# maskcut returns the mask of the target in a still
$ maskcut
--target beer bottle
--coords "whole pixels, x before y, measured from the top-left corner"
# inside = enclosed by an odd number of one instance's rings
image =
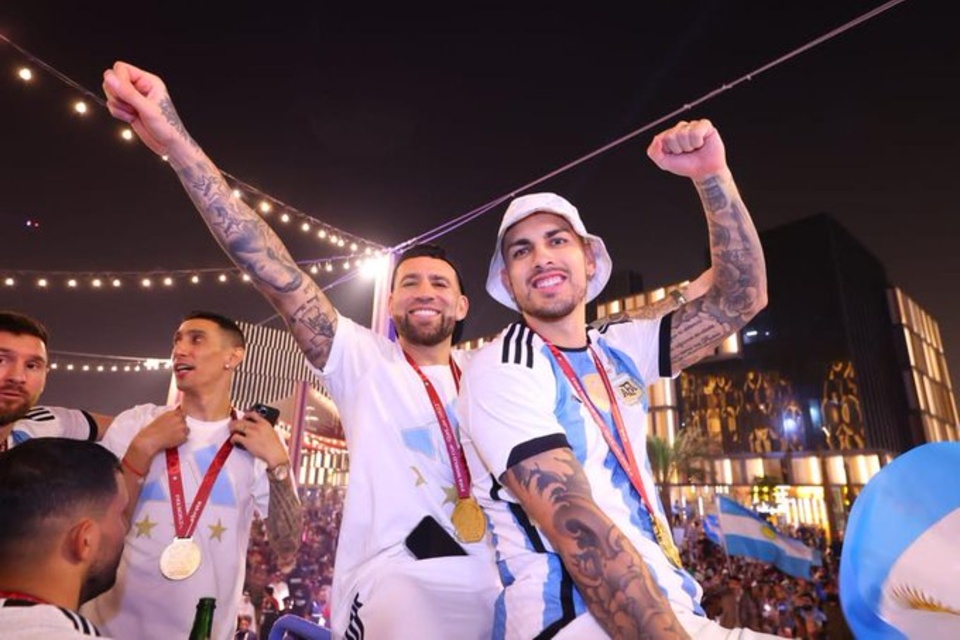
[[[210,640],[212,634],[212,630],[214,610],[216,606],[216,599],[211,597],[201,597],[196,606],[196,612],[191,631],[190,630],[189,640]]]

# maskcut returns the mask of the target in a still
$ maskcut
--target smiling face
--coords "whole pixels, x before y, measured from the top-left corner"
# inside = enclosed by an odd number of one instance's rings
[[[37,403],[44,389],[47,375],[47,352],[45,344],[40,338],[32,335],[0,332],[0,427],[14,422],[25,416],[28,411]]]
[[[425,256],[405,259],[396,269],[393,289],[390,295],[389,304],[390,313],[398,333],[402,340],[412,344],[430,347],[441,344],[451,338],[457,321],[464,319],[468,308],[467,299],[459,289],[456,273],[451,265],[444,260]]]
[[[596,267],[593,253],[586,250],[584,242],[571,227],[565,218],[551,213],[536,213],[513,225],[504,235],[501,248],[506,267],[501,274],[502,281],[526,319],[549,321],[563,319],[585,306],[587,283],[594,274]]]
[[[177,388],[184,393],[193,392],[198,393],[215,389],[218,385],[229,384],[232,369],[239,363],[243,355],[243,348],[224,330],[211,320],[197,318],[184,321],[174,335],[172,357]]]

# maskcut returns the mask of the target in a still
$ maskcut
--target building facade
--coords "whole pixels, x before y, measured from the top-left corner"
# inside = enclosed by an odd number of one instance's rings
[[[851,503],[868,480],[898,454],[925,442],[957,439],[957,411],[937,322],[901,290],[890,285],[883,264],[829,215],[820,214],[760,233],[767,261],[769,304],[745,329],[730,338],[710,357],[683,372],[676,380],[658,382],[651,388],[649,433],[671,444],[682,438],[696,439],[703,458],[679,463],[668,474],[673,504],[703,514],[718,493],[728,493],[785,523],[822,525],[832,533],[843,532]],[[600,301],[595,307],[598,318],[654,302],[668,294],[673,286]]]

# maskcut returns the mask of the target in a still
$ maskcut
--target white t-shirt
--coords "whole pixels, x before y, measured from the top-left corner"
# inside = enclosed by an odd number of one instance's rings
[[[174,540],[175,530],[166,467],[166,457],[162,451],[153,458],[135,510],[114,588],[80,609],[106,633],[117,638],[187,638],[200,597],[216,597],[212,639],[225,640],[233,638],[245,574],[245,565],[251,525],[256,512],[266,518],[269,496],[269,485],[265,462],[238,448],[234,448],[216,479],[208,501],[199,518],[193,537],[203,553],[199,570],[185,580],[173,581],[164,577],[159,570],[160,553]],[[229,419],[212,422],[202,422],[188,417],[189,438],[179,449],[185,502],[188,509],[215,454],[229,434]],[[101,444],[122,458],[135,435],[159,415],[175,408],[146,404],[137,406],[117,415]]]
[[[0,599],[0,636],[5,640],[81,640],[92,637],[102,637],[94,625],[79,614],[66,608],[48,604],[23,604],[14,600]]]
[[[457,408],[463,427],[463,443],[474,482],[473,492],[489,516],[505,587],[494,637],[533,638],[551,626],[555,632],[582,615],[590,615],[579,592],[542,530],[526,517],[515,498],[498,480],[509,467],[544,451],[569,446],[587,474],[595,501],[633,543],[674,608],[702,614],[699,604],[702,589],[686,571],[673,568],[655,540],[648,510],[615,458],[596,423],[540,337],[521,322],[509,326],[497,339],[476,352],[464,374]],[[662,521],[666,521],[646,453],[647,387],[660,376],[660,324],[658,320],[619,323],[588,331],[589,342],[601,361],[613,387],[648,498]],[[588,349],[563,351],[608,425],[612,425],[607,394]]]
[[[362,568],[373,560],[409,555],[403,541],[425,515],[432,516],[455,538],[451,517],[457,497],[450,461],[437,418],[421,378],[407,361],[400,345],[340,315],[328,363],[320,375],[338,408],[350,454],[350,472],[337,548],[332,596],[331,624],[335,637],[345,632],[359,581],[371,579]],[[464,562],[463,571],[474,571],[473,576],[452,575],[449,579],[458,583],[471,579],[477,591],[498,589],[490,541],[486,535],[479,543],[460,543],[470,555],[490,562]],[[458,427],[453,409],[457,389],[449,365],[420,367],[436,389],[454,429]],[[475,594],[469,595],[463,606],[478,607]],[[473,637],[471,629],[459,629],[459,638]],[[453,357],[462,364],[464,353],[454,352]]]
[[[90,414],[82,410],[59,407],[35,406],[29,411],[25,417],[15,422],[7,439],[8,448],[14,447],[30,439],[45,437],[60,437],[73,439],[95,441],[98,431],[96,422]]]

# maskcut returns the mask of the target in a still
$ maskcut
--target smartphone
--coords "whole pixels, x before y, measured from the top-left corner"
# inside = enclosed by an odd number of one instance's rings
[[[256,403],[250,407],[249,411],[253,411],[259,414],[273,426],[276,426],[280,416],[280,409],[261,403]]]
[[[431,516],[425,516],[404,540],[406,546],[417,560],[443,557],[467,555],[467,553],[451,534]]]

